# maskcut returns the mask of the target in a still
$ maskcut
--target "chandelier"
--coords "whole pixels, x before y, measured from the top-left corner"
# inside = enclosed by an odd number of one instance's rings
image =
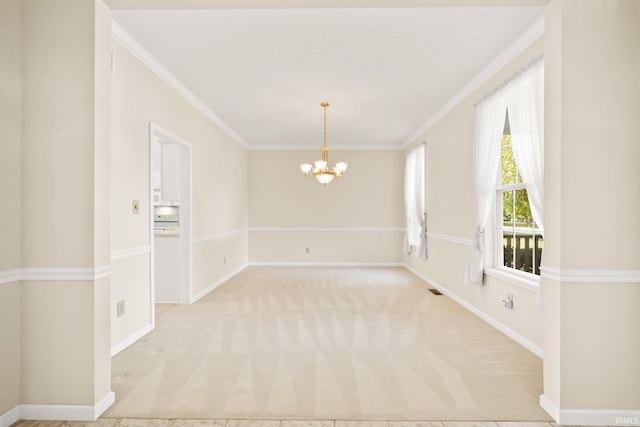
[[[331,169],[329,169],[328,158],[328,152],[329,150],[326,144],[326,109],[329,105],[328,101],[320,104],[324,110],[324,137],[323,144],[321,148],[321,152],[322,156],[321,160],[316,160],[313,166],[307,162],[300,165],[301,170],[305,177],[314,176],[322,185],[326,185],[331,182],[334,178],[339,178],[343,176],[349,164],[345,162],[339,162]]]

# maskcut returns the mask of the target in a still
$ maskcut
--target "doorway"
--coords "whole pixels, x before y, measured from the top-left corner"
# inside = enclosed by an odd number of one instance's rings
[[[151,252],[151,292],[150,299],[153,322],[155,324],[154,306],[159,303],[190,304],[192,283],[191,240],[192,233],[191,218],[191,165],[191,143],[150,122],[150,163],[150,208],[151,218],[150,242]]]

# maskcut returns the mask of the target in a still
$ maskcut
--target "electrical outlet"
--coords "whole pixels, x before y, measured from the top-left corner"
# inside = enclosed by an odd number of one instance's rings
[[[507,293],[507,297],[506,300],[502,300],[503,303],[505,308],[509,309],[513,309],[514,308],[513,295],[512,293]]]
[[[123,300],[117,302],[117,317],[120,317],[124,315],[125,313],[125,301]]]
[[[140,204],[138,200],[133,200],[132,203],[132,213],[135,214],[139,214],[140,212]]]
[[[305,248],[305,253],[308,253],[306,254],[310,253],[310,248],[308,247]]]
[[[225,266],[227,263],[227,257],[224,257],[223,262]]]

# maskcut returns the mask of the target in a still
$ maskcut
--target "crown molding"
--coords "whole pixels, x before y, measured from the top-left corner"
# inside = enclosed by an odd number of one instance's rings
[[[192,92],[174,75],[129,34],[125,29],[112,19],[112,38],[126,49],[138,59],[194,107],[226,133],[239,144],[245,148],[249,149],[249,144],[241,137],[217,115],[200,99]]]
[[[446,103],[423,125],[410,135],[408,139],[402,144],[401,148],[405,149],[417,141],[416,140],[445,116],[506,65],[544,34],[545,26],[544,17],[541,17],[518,38],[512,43],[484,68]]]
[[[414,143],[417,138],[428,130],[496,73],[536,40],[544,34],[544,17],[542,17],[509,46],[435,113],[427,122],[411,134],[403,144],[395,145],[354,145],[332,146],[332,150],[336,151],[341,150],[403,150]],[[200,99],[114,20],[112,20],[112,37],[190,103],[199,111],[219,127],[244,148],[255,151],[318,150],[317,146],[297,145],[266,145],[262,146],[250,145],[218,116]]]

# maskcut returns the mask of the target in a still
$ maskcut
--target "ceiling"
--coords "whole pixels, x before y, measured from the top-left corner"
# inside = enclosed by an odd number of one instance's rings
[[[169,71],[216,116],[238,141],[254,149],[286,147],[319,148],[323,137],[323,113],[320,103],[327,100],[331,105],[327,110],[327,144],[332,148],[402,148],[419,136],[473,81],[481,83],[482,73],[520,38],[543,21],[543,1],[512,1],[510,6],[500,5],[469,7],[466,2],[457,7],[396,7],[422,3],[418,0],[368,1],[370,5],[393,4],[394,7],[355,7],[357,0],[341,1],[346,7],[319,7],[291,8],[297,5],[311,5],[312,1],[297,0],[261,1],[259,10],[253,0],[237,1],[244,8],[232,9],[224,0],[206,3],[192,0],[181,2],[179,8],[170,9],[176,2],[155,0],[155,10],[144,0],[122,2],[111,0],[114,21]],[[141,9],[126,11],[124,4]]]

